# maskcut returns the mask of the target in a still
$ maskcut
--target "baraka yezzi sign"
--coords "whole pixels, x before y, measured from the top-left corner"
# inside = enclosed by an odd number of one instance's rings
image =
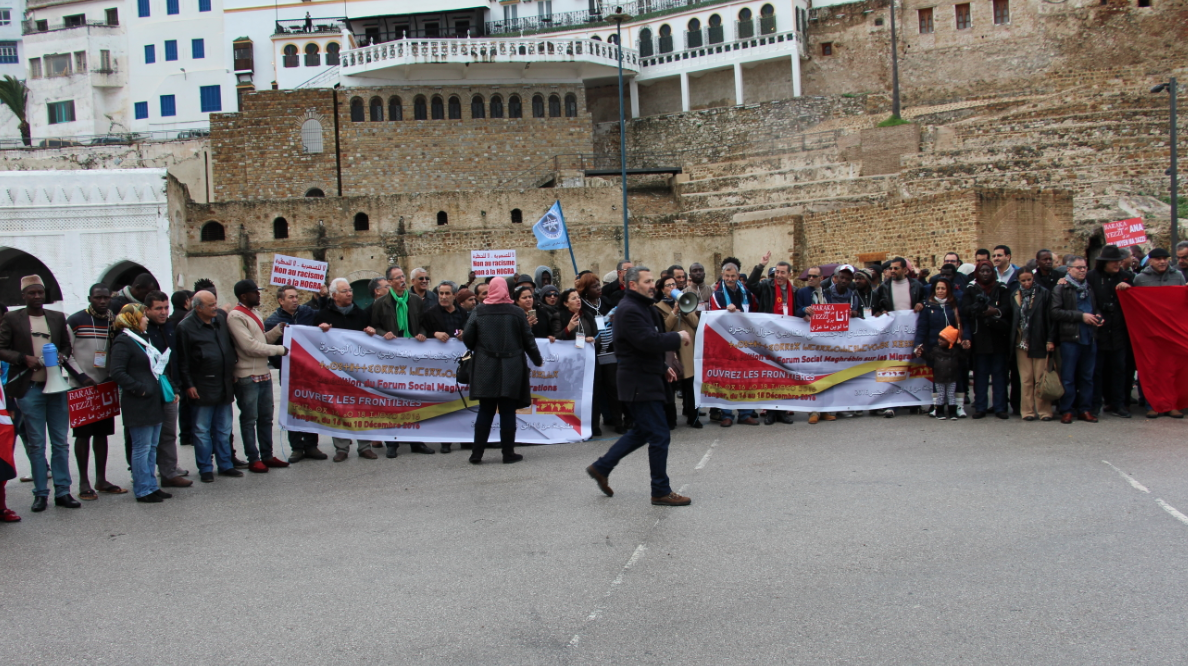
[[[1132,218],[1115,222],[1103,224],[1103,232],[1107,244],[1112,244],[1120,248],[1144,243],[1148,240],[1142,218]]]
[[[317,292],[325,285],[328,263],[314,260],[288,256],[277,254],[274,258],[270,283],[274,286],[293,286],[301,290]]]

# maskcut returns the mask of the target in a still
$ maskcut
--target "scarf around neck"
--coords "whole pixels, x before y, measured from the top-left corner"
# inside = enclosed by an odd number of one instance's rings
[[[408,310],[409,292],[407,289],[402,296],[398,296],[393,289],[389,288],[389,292],[395,303],[395,312],[397,325],[400,330],[401,337],[408,337]]]
[[[749,312],[749,301],[747,291],[742,285],[736,282],[736,289],[741,293],[741,302],[740,309],[745,312]],[[723,294],[725,305],[728,306],[732,304],[730,294],[730,290],[725,281],[723,281],[721,291]]]
[[[1020,287],[1018,291],[1020,298],[1020,331],[1018,347],[1025,350],[1029,348],[1030,312],[1033,305],[1036,289],[1033,282],[1033,286],[1029,289],[1024,289]]]
[[[1070,275],[1066,275],[1065,278],[1069,284],[1071,284],[1076,289],[1078,300],[1083,299],[1088,297],[1088,285],[1083,281],[1079,282]]]
[[[169,360],[172,349],[166,349],[163,353],[154,346],[130,330],[126,329],[122,331],[139,344],[149,357],[151,369],[154,379],[158,379],[164,372]]]

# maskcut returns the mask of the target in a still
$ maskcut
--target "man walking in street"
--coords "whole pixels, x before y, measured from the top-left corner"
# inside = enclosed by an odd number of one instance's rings
[[[1064,284],[1057,284],[1051,303],[1051,318],[1058,324],[1057,335],[1061,356],[1061,377],[1065,392],[1059,403],[1062,424],[1071,424],[1074,418],[1095,424],[1099,421],[1091,412],[1094,370],[1096,363],[1096,336],[1103,322],[1096,305],[1096,296],[1086,281],[1087,273],[1087,259],[1077,256],[1070,260]]]
[[[375,302],[371,311],[371,328],[386,340],[405,339],[413,338],[422,343],[426,340],[423,321],[424,303],[420,297],[408,289],[403,270],[397,266],[392,266],[388,270],[389,293]],[[422,442],[409,442],[411,451],[416,453],[431,454],[436,453]],[[397,458],[398,442],[387,442],[387,458]]]
[[[208,291],[199,291],[194,295],[192,314],[183,320],[176,330],[174,353],[177,357],[182,389],[193,406],[195,458],[203,483],[214,482],[213,454],[220,476],[241,478],[244,474],[235,468],[231,451],[232,408],[236,354],[225,316],[220,315],[216,296]]]
[[[285,286],[278,289],[277,296],[279,306],[264,322],[265,330],[269,331],[283,324],[290,326],[312,326],[318,311],[307,305],[300,304],[300,293],[294,286]],[[292,464],[304,459],[317,460],[325,460],[328,456],[318,449],[318,435],[314,433],[287,431],[287,436],[290,448],[288,462]],[[275,356],[270,358],[270,363],[273,367],[280,368],[280,356]]]
[[[282,337],[284,325],[279,325],[266,332],[257,310],[260,303],[260,292],[254,281],[245,279],[236,283],[233,290],[238,302],[226,318],[236,350],[237,360],[234,370],[234,391],[240,414],[240,429],[249,469],[252,473],[267,473],[270,468],[286,468],[290,463],[278,459],[273,453],[273,429],[274,407],[272,377],[268,362],[269,356],[285,356],[288,352],[284,345],[276,344]]]
[[[658,310],[654,306],[655,282],[647,266],[627,268],[624,277],[628,289],[618,307],[613,335],[615,352],[618,362],[618,397],[625,403],[633,416],[633,427],[613,445],[607,453],[586,469],[605,495],[614,496],[607,478],[623,458],[645,444],[649,445],[649,460],[652,480],[651,503],[658,506],[685,506],[691,504],[691,499],[673,492],[666,469],[670,433],[664,407],[667,398],[664,381],[677,381],[677,374],[666,362],[666,353],[678,351],[682,345],[691,345],[691,339],[685,331],[662,333],[664,325]]]

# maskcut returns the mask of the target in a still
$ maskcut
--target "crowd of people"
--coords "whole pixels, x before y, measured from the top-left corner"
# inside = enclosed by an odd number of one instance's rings
[[[130,492],[107,480],[108,439],[115,434],[114,417],[73,428],[74,454],[78,470],[78,500],[72,494],[67,394],[46,391],[48,369],[41,348],[51,341],[73,387],[114,381],[120,389],[125,451],[136,502],[160,503],[194,482],[179,464],[178,446],[192,446],[199,481],[266,473],[301,461],[328,460],[314,433],[287,431],[289,455],[282,461],[274,444],[273,371],[288,350],[279,342],[289,324],[353,330],[387,339],[462,340],[476,355],[470,396],[479,402],[474,442],[441,444],[441,453],[470,448],[472,463],[481,463],[495,413],[500,413],[503,463],[516,463],[514,413],[525,401],[528,373],[525,356],[541,364],[537,338],[592,346],[596,358],[592,433],[600,437],[604,426],[626,437],[588,471],[608,495],[607,475],[621,457],[645,443],[667,451],[667,432],[678,426],[678,412],[690,428],[705,427],[694,389],[693,345],[702,311],[717,310],[811,318],[816,305],[846,303],[855,318],[872,318],[894,311],[913,311],[917,317],[915,351],[933,370],[932,404],[906,409],[939,419],[984,418],[1096,423],[1102,414],[1128,419],[1137,401],[1148,418],[1184,416],[1178,409],[1159,414],[1144,401],[1118,292],[1130,288],[1186,284],[1188,241],[1145,254],[1104,246],[1091,269],[1086,257],[1045,251],[1017,266],[1007,245],[976,251],[973,263],[950,251],[934,274],[899,256],[884,263],[813,266],[794,278],[792,264],[765,256],[747,272],[739,258],[726,257],[712,282],[702,264],[668,266],[653,278],[650,270],[623,260],[606,276],[580,271],[570,288],[560,289],[547,266],[515,277],[432,283],[427,269],[394,267],[368,285],[372,304],[360,308],[349,280],[338,277],[306,302],[294,286],[276,290],[276,311],[262,319],[260,288],[250,279],[234,284],[234,303],[220,305],[214,282],[200,279],[191,291],[163,292],[147,272],[114,293],[103,283],[91,286],[86,309],[68,316],[45,308],[46,286],[36,274],[20,280],[24,308],[4,313],[0,326],[0,365],[9,415],[30,462],[34,513],[47,509],[51,479],[56,507],[76,508],[101,496]],[[723,427],[795,422],[791,410],[710,409],[708,418]],[[21,520],[4,502],[4,482],[16,473],[11,453],[0,450],[0,522]],[[355,440],[359,458],[398,457],[399,443]],[[653,461],[653,502],[681,506],[689,502],[672,492]],[[1044,399],[1048,373],[1056,372],[1064,393],[1055,405]],[[863,415],[859,412],[811,413],[809,425]],[[348,460],[353,440],[333,437],[334,462]],[[232,404],[238,405],[240,456],[235,447]],[[680,294],[696,295],[696,308],[680,307]],[[425,443],[410,442],[412,453],[435,454]],[[889,419],[898,412],[889,408],[872,413]]]

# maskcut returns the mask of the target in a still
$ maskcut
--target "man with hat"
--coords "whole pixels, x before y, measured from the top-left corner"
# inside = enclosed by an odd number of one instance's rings
[[[238,302],[227,316],[228,326],[237,356],[234,368],[234,394],[240,413],[240,429],[249,469],[252,473],[267,473],[270,468],[287,468],[289,464],[273,455],[273,389],[271,372],[268,361],[270,356],[283,356],[288,353],[286,348],[277,342],[282,339],[285,323],[266,330],[257,310],[261,300],[259,289],[254,280],[246,279],[236,283],[233,290]]]
[[[1179,270],[1170,270],[1170,254],[1168,250],[1161,248],[1155,248],[1147,256],[1147,266],[1134,278],[1134,286],[1138,287],[1159,286],[1185,286],[1185,277]]]
[[[55,504],[62,507],[77,508],[82,505],[70,495],[69,445],[68,434],[69,417],[67,392],[44,393],[50,372],[44,364],[43,346],[51,342],[57,349],[59,365],[66,367],[73,377],[84,385],[93,385],[93,381],[71,365],[72,348],[64,314],[43,308],[46,295],[45,285],[40,276],[31,275],[21,278],[21,295],[25,303],[25,309],[8,312],[0,322],[0,359],[10,364],[7,392],[16,399],[23,415],[26,446],[34,486],[32,512],[43,512],[48,505],[47,465],[45,454],[47,430],[51,446],[51,460],[48,466],[52,470],[55,489]]]
[[[1095,269],[1088,272],[1086,282],[1095,295],[1098,308],[1104,320],[1097,332],[1097,352],[1094,370],[1093,393],[1091,410],[1096,416],[1102,409],[1120,418],[1131,418],[1124,399],[1126,382],[1127,353],[1130,343],[1124,315],[1116,292],[1130,288],[1134,278],[1133,273],[1122,268],[1123,263],[1130,257],[1115,245],[1106,245],[1097,258]]]

